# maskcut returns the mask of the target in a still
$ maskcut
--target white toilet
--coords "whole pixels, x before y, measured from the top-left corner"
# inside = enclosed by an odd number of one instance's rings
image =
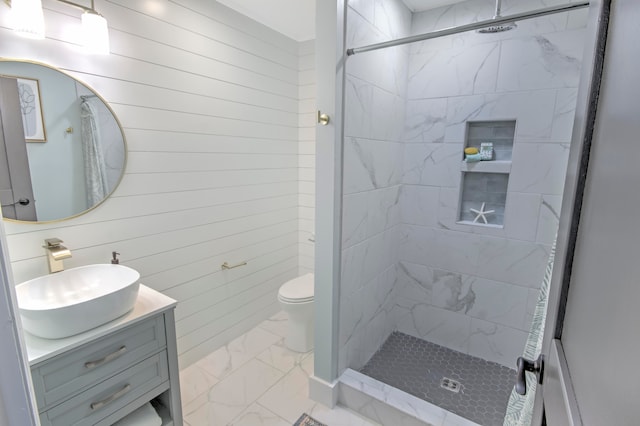
[[[282,310],[288,314],[288,328],[285,343],[288,348],[297,352],[307,352],[313,349],[314,341],[314,326],[313,322],[314,314],[314,277],[313,273],[308,273],[286,282],[279,288],[278,297]]]

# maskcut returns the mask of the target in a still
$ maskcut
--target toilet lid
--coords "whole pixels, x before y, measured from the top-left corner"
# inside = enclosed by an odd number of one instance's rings
[[[291,280],[280,286],[279,295],[281,299],[300,302],[305,301],[312,300],[314,296],[314,277],[313,273],[309,273]]]

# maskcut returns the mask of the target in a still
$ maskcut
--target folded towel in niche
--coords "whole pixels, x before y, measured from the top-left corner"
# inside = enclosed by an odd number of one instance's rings
[[[117,422],[112,425],[114,426],[159,426],[163,423],[155,410],[149,402]]]
[[[481,155],[479,154],[467,154],[465,157],[465,161],[469,163],[472,162],[477,162],[481,161]]]

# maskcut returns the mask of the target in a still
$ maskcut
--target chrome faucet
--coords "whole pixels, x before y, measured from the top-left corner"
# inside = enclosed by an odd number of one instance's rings
[[[61,244],[63,241],[57,238],[52,238],[50,239],[45,239],[45,248],[47,252],[49,268],[50,273],[53,273],[63,271],[64,269],[63,259],[72,258],[71,251]]]

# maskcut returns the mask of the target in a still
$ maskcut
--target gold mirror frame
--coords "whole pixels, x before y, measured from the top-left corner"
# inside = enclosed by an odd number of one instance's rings
[[[94,210],[105,202],[115,192],[122,182],[128,162],[128,146],[124,130],[121,122],[107,101],[92,87],[83,81],[56,67],[42,62],[25,59],[0,57],[0,68],[2,63],[8,62],[23,63],[40,66],[59,73],[69,78],[75,82],[83,86],[90,91],[101,101],[111,114],[119,129],[123,145],[123,159],[122,168],[119,178],[111,190],[103,199],[87,209],[70,216],[50,220],[40,221],[41,220],[32,221],[20,220],[3,217],[3,221],[20,224],[51,224],[74,219]],[[0,69],[0,76],[4,75]]]

